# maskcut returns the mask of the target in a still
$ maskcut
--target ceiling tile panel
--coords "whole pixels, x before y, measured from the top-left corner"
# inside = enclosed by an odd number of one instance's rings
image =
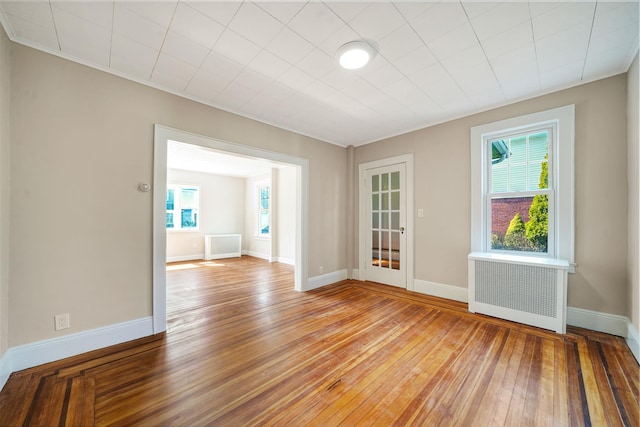
[[[216,99],[216,102],[229,107],[232,111],[240,108],[258,94],[256,91],[248,88],[236,82],[233,82],[224,89]]]
[[[60,48],[56,31],[53,25],[49,26],[42,26],[30,21],[24,20],[18,17],[11,17],[11,29],[15,37],[33,44],[40,45],[46,48],[54,50],[59,50]]]
[[[409,1],[402,0],[398,1],[394,1],[393,4],[396,8],[403,16],[405,20],[410,21],[420,15],[425,13],[432,8],[437,5],[437,2],[432,2],[426,1],[422,2],[416,1],[413,2]]]
[[[179,4],[177,8],[171,24],[171,30],[188,38],[204,47],[211,48],[216,42],[224,30],[224,27],[211,19],[200,12],[185,4]]]
[[[406,55],[393,61],[394,65],[398,68],[399,71],[408,76],[420,71],[432,65],[437,62],[437,58],[432,53],[429,48],[423,45]]]
[[[531,16],[530,18],[529,7],[527,2],[514,2],[500,5],[487,11],[487,12],[479,15],[471,19],[471,24],[480,41],[484,40],[502,33],[514,27],[522,25],[530,26]]]
[[[223,55],[233,60],[242,65],[248,64],[262,49],[261,47],[241,36],[233,31],[226,29],[219,38],[214,47],[215,52]]]
[[[564,31],[578,25],[584,24],[591,25],[593,19],[596,3],[592,2],[574,2],[572,3],[564,3],[561,7],[553,8],[547,12],[532,18],[533,29],[536,40]]]
[[[326,5],[328,7],[332,10],[345,22],[349,22],[371,5],[367,2],[350,1],[348,2],[327,2]]]
[[[479,18],[483,15],[487,14],[501,5],[499,2],[487,2],[465,1],[461,2],[466,14],[470,20],[474,20]]]
[[[212,101],[224,90],[229,83],[228,80],[212,74],[204,70],[199,70],[195,75],[186,88],[185,92],[192,96],[200,99]]]
[[[580,80],[581,78],[584,67],[584,61],[577,61],[575,62],[563,64],[555,68],[540,72],[540,83],[543,90],[549,90],[566,86],[568,84],[572,81]]]
[[[149,79],[151,75],[160,51],[158,51],[140,43],[130,40],[118,35],[113,35],[112,40],[110,66],[120,72],[142,79]]]
[[[316,46],[319,45],[342,27],[344,26],[344,22],[329,8],[324,3],[314,2],[308,2],[305,6],[288,24],[291,29]]]
[[[278,78],[278,82],[283,85],[289,88],[296,90],[302,90],[317,80],[307,73],[295,67],[292,67],[284,73]]]
[[[284,25],[259,7],[252,3],[244,2],[229,24],[229,28],[258,45],[263,47],[271,41],[284,27]]]
[[[128,39],[136,41],[154,49],[160,50],[164,41],[168,28],[163,26],[140,15],[126,7],[121,3],[116,3],[114,9],[113,28],[113,32]]]
[[[256,56],[248,66],[253,71],[271,79],[274,80],[278,78],[286,72],[292,65],[266,50],[263,50]]]
[[[227,26],[231,20],[236,14],[242,3],[233,1],[226,2],[218,1],[213,2],[197,1],[186,2],[186,5],[198,11],[209,18],[224,26]]]
[[[453,27],[454,29],[468,22],[465,12],[459,3],[446,2],[442,2],[427,11],[429,12],[420,15],[409,22],[422,40],[427,43],[436,39],[451,31]]]
[[[259,7],[268,13],[281,22],[285,24],[289,23],[290,20],[299,13],[300,10],[305,6],[305,2],[260,2],[256,3]]]
[[[380,40],[403,25],[407,22],[404,18],[392,4],[384,2],[378,2],[372,4],[355,18],[349,21],[349,25],[364,39],[369,40]]]
[[[108,29],[111,29],[113,14],[113,3],[104,1],[98,2],[83,2],[61,1],[59,2],[52,2],[51,5],[53,9],[61,9],[77,17]]]
[[[530,25],[519,25],[508,30],[493,37],[486,39],[481,42],[482,47],[488,58],[493,58],[524,47],[529,46],[533,47],[533,33]]]
[[[266,47],[269,51],[291,64],[295,64],[310,53],[314,48],[314,46],[295,32],[288,28],[284,28]]]
[[[9,17],[17,17],[22,20],[36,25],[48,28],[54,28],[54,23],[50,5],[48,1],[35,1],[31,2],[17,1],[11,1],[9,2],[2,2],[2,8],[5,14],[12,15]]]
[[[198,69],[192,65],[168,55],[160,53],[151,77],[151,81],[158,84],[168,86],[171,90],[180,91],[184,91]]]
[[[52,10],[56,24],[57,32],[61,50],[75,58],[80,58],[94,63],[102,67],[107,67],[109,63],[109,55],[111,44],[111,32],[107,29],[80,18],[62,9],[54,8]]]
[[[165,28],[168,28],[176,10],[177,2],[168,0],[166,1],[157,2],[147,1],[124,1],[115,2],[114,9],[125,8],[140,16],[145,18]]]
[[[479,46],[477,38],[470,24],[465,23],[461,26],[456,28],[442,36],[428,42],[428,47],[435,56],[441,60],[451,57],[462,51],[470,48]]]
[[[199,67],[207,56],[210,50],[181,35],[172,31],[169,31],[163,45],[162,52],[181,60],[194,66]]]
[[[610,49],[596,53],[589,54],[585,63],[584,70],[584,75],[590,75],[599,77],[603,77],[621,73],[627,71],[627,65],[631,60],[628,47],[625,46],[618,49]]]
[[[202,65],[202,69],[229,82],[233,80],[245,67],[234,61],[219,53],[211,51],[205,60]]]
[[[419,48],[424,46],[424,44],[411,27],[405,24],[400,27],[378,41],[378,52],[388,60],[390,61],[394,61],[405,56]]]
[[[317,78],[320,78],[336,67],[336,64],[333,57],[329,56],[325,53],[318,49],[314,49],[311,53],[297,63],[296,66],[307,73]]]

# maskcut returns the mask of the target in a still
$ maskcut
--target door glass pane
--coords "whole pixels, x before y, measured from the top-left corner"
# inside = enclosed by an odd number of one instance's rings
[[[380,242],[381,246],[381,251],[380,249],[381,255],[380,257],[381,261],[381,266],[388,268],[389,266],[389,255],[390,251],[389,238],[389,232],[385,231],[381,231],[381,238]]]
[[[400,219],[399,221],[400,216],[399,212],[394,212],[392,213],[391,214],[391,229],[394,230],[399,230],[400,224],[399,226]]]
[[[391,173],[391,188],[392,190],[396,190],[400,189],[400,173],[398,172],[395,172]]]
[[[401,192],[397,191],[391,193],[391,210],[399,210],[400,208],[400,193]]]
[[[380,255],[379,244],[379,232],[377,231],[372,231],[372,264],[373,266],[377,266],[380,264],[379,259]]]
[[[379,204],[379,194],[372,194],[372,210],[376,211],[380,209]]]
[[[389,189],[389,174],[387,173],[383,174],[381,174],[381,189],[384,191],[388,191]]]
[[[381,228],[384,229],[389,229],[389,213],[387,212],[382,212],[381,217],[382,215],[382,223]]]
[[[372,228],[379,228],[379,213],[375,212],[373,213],[372,214]]]
[[[391,255],[392,255],[391,262],[391,268],[398,270],[400,269],[400,232],[391,232],[391,250],[392,248]]]
[[[379,175],[375,175],[371,177],[372,183],[372,192],[376,192],[379,191]]]
[[[381,205],[380,210],[388,210],[389,208],[389,193],[387,192],[381,194]]]

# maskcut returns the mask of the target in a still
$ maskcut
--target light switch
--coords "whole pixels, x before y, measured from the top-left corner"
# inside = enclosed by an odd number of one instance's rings
[[[420,208],[421,209],[418,209],[417,215],[419,218],[423,218],[424,216],[424,209]]]

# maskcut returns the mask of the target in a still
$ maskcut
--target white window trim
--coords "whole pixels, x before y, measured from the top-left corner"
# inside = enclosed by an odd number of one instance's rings
[[[554,217],[553,230],[549,230],[549,245],[556,249],[545,256],[549,258],[567,260],[570,264],[572,273],[575,261],[574,252],[575,231],[574,218],[574,139],[575,105],[569,105],[554,109],[499,121],[471,128],[471,252],[489,253],[487,213],[486,198],[488,181],[486,176],[489,172],[485,140],[499,134],[517,132],[523,129],[553,125],[558,129],[549,154],[552,160],[550,173],[556,178],[554,211],[549,213]],[[541,257],[530,253],[523,253],[518,255]],[[499,254],[498,250],[490,253]]]
[[[167,190],[172,189],[176,190],[174,196],[174,202],[177,206],[177,209],[174,209],[174,224],[178,223],[180,227],[166,228],[166,221],[165,223],[165,227],[168,233],[191,233],[200,231],[200,219],[198,220],[196,228],[182,228],[181,225],[181,217],[179,213],[181,208],[181,197],[180,190],[183,188],[196,188],[198,196],[198,214],[199,218],[202,216],[200,211],[201,207],[200,199],[201,195],[201,190],[199,185],[185,184],[167,184]],[[178,213],[176,218],[175,213]],[[177,218],[179,222],[175,219]],[[165,205],[166,207],[166,200]]]

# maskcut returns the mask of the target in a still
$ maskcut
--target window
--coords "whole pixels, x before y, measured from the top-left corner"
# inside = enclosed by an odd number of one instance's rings
[[[574,105],[555,109],[471,128],[472,181],[472,251],[547,257],[574,261],[573,181]]]
[[[174,230],[198,230],[199,192],[199,188],[195,186],[171,185],[167,185],[167,191],[166,214],[166,228]]]
[[[265,184],[259,184],[257,188],[258,200],[258,235],[263,236],[269,236],[270,209],[270,186]]]
[[[487,186],[487,220],[490,233],[490,250],[529,252],[549,254],[549,229],[553,230],[553,215],[549,218],[549,205],[553,213],[553,186],[549,185],[553,178],[549,179],[549,149],[552,143],[554,131],[552,127],[535,128],[522,133],[499,135],[484,139],[483,143],[488,145],[486,151],[488,157],[484,160],[488,163]]]

